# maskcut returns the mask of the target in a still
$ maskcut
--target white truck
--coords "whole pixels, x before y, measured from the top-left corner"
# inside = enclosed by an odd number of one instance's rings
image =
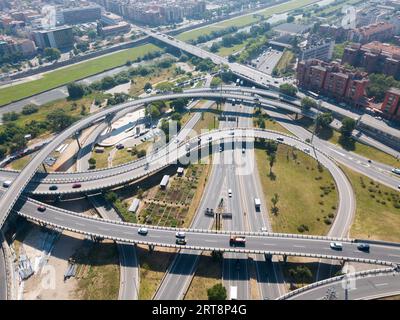
[[[256,210],[259,210],[261,205],[261,202],[259,198],[254,198],[254,202]]]

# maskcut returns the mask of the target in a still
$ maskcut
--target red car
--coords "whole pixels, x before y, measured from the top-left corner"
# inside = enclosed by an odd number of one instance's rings
[[[82,184],[76,183],[72,185],[72,188],[76,189],[74,188],[79,188],[82,186],[80,185]]]

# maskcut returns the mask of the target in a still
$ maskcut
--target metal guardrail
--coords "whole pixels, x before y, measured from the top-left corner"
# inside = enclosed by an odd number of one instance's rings
[[[80,233],[90,237],[113,240],[119,242],[129,244],[138,244],[155,246],[164,247],[186,249],[190,250],[213,251],[239,253],[254,254],[263,254],[288,256],[325,259],[347,261],[370,264],[396,266],[393,262],[381,260],[349,257],[321,254],[316,254],[292,252],[281,251],[265,250],[247,249],[214,247],[196,246],[189,246],[150,241],[126,239],[114,236],[110,236],[81,230],[60,225],[40,219],[36,217],[30,217],[26,214],[20,213],[20,215],[40,224],[48,226],[57,227],[72,232]]]
[[[345,274],[327,279],[316,282],[298,289],[292,291],[288,293],[277,298],[276,300],[285,300],[297,295],[316,288],[320,286],[323,286],[327,284],[336,282],[341,281],[347,277],[350,277],[354,279],[375,275],[376,276],[390,273],[395,272],[392,266],[391,268],[379,269],[366,270],[359,272]]]

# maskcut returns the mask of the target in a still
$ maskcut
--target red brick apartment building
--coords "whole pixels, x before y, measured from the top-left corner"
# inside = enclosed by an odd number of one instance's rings
[[[299,86],[305,89],[314,91],[334,98],[339,101],[343,101],[357,107],[364,107],[368,106],[368,101],[366,97],[366,88],[368,84],[367,74],[363,72],[349,70],[336,62],[329,63],[315,59],[298,62],[297,71],[297,82]]]
[[[350,33],[348,37],[348,40],[353,42],[366,43],[373,41],[383,41],[390,40],[394,37],[395,33],[395,25],[385,22],[379,22],[377,23],[355,29],[351,29]]]
[[[385,98],[382,104],[381,109],[384,115],[390,118],[396,120],[400,120],[400,89],[396,88],[390,88],[386,93]]]
[[[355,67],[363,67],[367,73],[382,73],[400,80],[400,47],[395,45],[375,41],[364,45],[358,43],[352,44],[346,47],[342,58],[342,64],[346,64],[346,63]]]

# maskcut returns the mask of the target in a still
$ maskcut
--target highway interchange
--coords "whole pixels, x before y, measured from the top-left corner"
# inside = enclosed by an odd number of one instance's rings
[[[115,240],[128,248],[124,243],[141,243],[176,247],[174,234],[176,230],[151,229],[146,239],[137,235],[138,226],[87,217],[46,205],[47,209],[44,213],[39,213],[36,209],[39,203],[33,200],[23,201],[15,205],[16,200],[20,197],[23,191],[34,194],[63,194],[91,192],[123,184],[151,174],[185,157],[186,152],[184,144],[170,144],[145,159],[108,169],[88,171],[86,166],[88,153],[81,151],[81,164],[77,167],[84,172],[72,173],[35,173],[40,165],[50,153],[67,138],[96,122],[102,122],[110,113],[115,119],[126,113],[142,107],[146,103],[161,100],[168,100],[182,97],[210,99],[235,99],[253,105],[257,93],[260,105],[272,113],[279,109],[300,113],[298,105],[280,100],[278,95],[268,91],[257,89],[230,87],[225,87],[220,90],[206,89],[195,89],[179,94],[158,95],[125,103],[94,114],[71,126],[42,149],[20,173],[1,169],[0,180],[12,179],[13,183],[2,195],[0,202],[2,208],[1,225],[12,208],[24,216],[40,223],[97,237]],[[207,207],[216,207],[219,196],[228,199],[226,195],[214,196],[224,189],[221,184],[228,183],[236,196],[243,190],[253,190],[253,194],[260,193],[260,185],[250,177],[233,175],[234,165],[214,166],[211,176],[213,183],[209,183],[192,227],[203,231],[187,231],[188,244],[177,257],[172,266],[174,272],[169,272],[158,292],[159,298],[182,298],[190,278],[193,274],[198,256],[197,250],[220,250],[228,252],[230,259],[225,259],[223,279],[229,284],[233,282],[239,286],[239,298],[244,299],[249,298],[247,253],[255,254],[260,291],[263,297],[279,297],[282,293],[278,285],[273,288],[267,287],[268,279],[261,279],[263,274],[279,276],[279,272],[263,272],[264,268],[274,268],[274,264],[264,260],[265,254],[302,256],[335,259],[346,261],[361,261],[388,265],[400,263],[399,249],[395,246],[387,245],[371,246],[371,254],[366,254],[357,250],[356,245],[344,239],[343,251],[333,251],[329,246],[330,239],[308,239],[270,236],[259,232],[260,226],[270,228],[268,221],[261,220],[250,208],[254,207],[251,198],[243,199],[233,196],[227,204],[235,219],[224,223],[224,230],[244,230],[257,232],[257,234],[248,234],[246,248],[233,248],[229,245],[228,234],[205,231],[211,227],[212,219],[205,218],[201,213]],[[309,132],[289,121],[285,115],[274,113],[274,117],[281,117],[289,128],[298,138],[284,136],[285,144],[293,145],[300,150],[311,147],[316,149],[312,153],[332,174],[338,187],[340,201],[337,216],[328,235],[340,238],[346,238],[354,213],[355,206],[350,183],[342,172],[331,159],[333,159],[392,188],[397,188],[400,179],[390,174],[390,167],[377,163],[369,164],[365,158],[345,151],[315,137],[312,147],[303,141],[311,136]],[[260,137],[275,140],[283,134],[268,131],[244,129],[249,126],[250,117],[239,116],[234,138],[239,141]],[[212,141],[232,138],[230,129],[237,123],[231,123],[220,129],[201,136],[201,145],[208,146],[208,137],[212,135]],[[171,290],[170,281],[183,284],[178,291]],[[253,108],[243,104],[242,113],[251,113]],[[227,112],[238,112],[237,107],[227,104]],[[96,138],[95,133],[87,144],[90,151]],[[83,187],[78,190],[72,188],[72,183],[81,182]],[[95,131],[99,134],[107,124],[103,121]],[[221,156],[231,156],[236,150],[227,150]],[[198,137],[194,137],[191,144],[196,150]],[[239,272],[236,272],[236,258],[240,258]],[[56,191],[49,190],[49,186],[55,184],[59,187]],[[185,271],[190,266],[188,276],[180,269],[184,265]],[[217,142],[214,151],[219,147]],[[243,211],[248,213],[244,218]]]
[[[346,214],[347,218],[346,219],[336,219],[335,222],[334,227],[330,230],[335,230],[335,225],[339,224],[338,223],[338,221],[343,221],[344,226],[347,226],[345,225],[349,225],[349,218],[351,221],[351,215]],[[281,103],[277,103],[276,101],[269,101],[268,104],[273,107],[277,107],[281,105]],[[389,177],[389,181],[391,182],[387,182],[385,183],[393,186],[393,183],[397,183],[397,179],[391,180],[393,178]],[[350,204],[350,208],[352,206],[351,201],[352,200],[345,201],[347,202],[340,201],[341,204],[344,203]],[[251,96],[242,96],[241,98],[245,99],[249,99],[252,100],[251,97],[253,96],[249,95]],[[346,212],[352,212],[353,210],[354,209],[349,210],[349,208],[346,208],[341,211]],[[360,166],[360,169],[358,170],[364,170],[364,167],[368,172],[368,168],[364,166]],[[346,230],[346,228],[342,228],[344,227],[339,225],[338,230]],[[73,179],[71,180],[70,179],[70,174],[68,174],[68,177],[69,183],[72,181],[77,181]],[[290,142],[290,138],[286,138],[286,144],[289,140]],[[217,140],[221,137],[216,136],[218,137],[212,138]],[[166,99],[166,97],[156,97],[162,99]],[[346,232],[342,232],[341,236],[345,235]],[[150,164],[149,168],[150,170],[148,171],[151,171],[152,167]],[[222,95],[220,93],[216,95],[219,97]],[[279,134],[278,135],[274,137],[270,137],[270,138],[275,139]],[[163,150],[159,150],[160,154],[163,154],[162,151]],[[157,165],[155,165],[154,167],[156,171],[157,169]],[[105,169],[107,170],[101,170],[105,172],[109,170],[110,169]],[[335,174],[332,176],[336,177],[339,175]],[[347,189],[346,195],[347,194],[350,194]],[[141,167],[139,165],[135,164],[135,166]],[[214,91],[214,96],[215,98],[216,94]],[[290,106],[289,108],[291,109],[294,107]],[[181,153],[183,154],[184,152],[182,149]],[[339,169],[339,173],[340,173],[343,175],[340,170]],[[54,181],[52,178],[53,181],[48,181],[54,183]],[[64,190],[60,189],[60,193],[61,192]],[[341,212],[340,208],[339,207],[339,212]],[[233,91],[234,89],[235,88],[230,89]],[[238,96],[237,98],[239,99],[240,97]],[[259,101],[262,103],[263,103],[263,101]],[[14,175],[15,175],[15,173],[11,173]],[[5,173],[8,174],[9,174],[9,172]],[[60,174],[56,174],[57,176]],[[196,94],[195,97],[197,97]],[[233,96],[231,95],[230,95],[231,97]],[[276,104],[275,105],[275,106],[272,105]],[[128,111],[128,109],[125,110]],[[370,171],[369,174],[371,174]],[[59,183],[58,180],[57,183]],[[340,216],[339,213],[338,216]],[[131,109],[130,107],[129,110]],[[120,166],[123,167],[125,166]]]

